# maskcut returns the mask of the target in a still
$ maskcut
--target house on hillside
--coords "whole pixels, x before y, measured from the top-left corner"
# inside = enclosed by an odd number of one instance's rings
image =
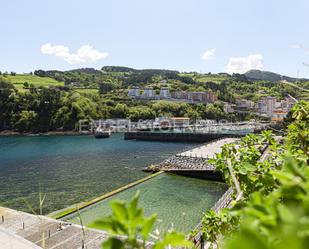
[[[258,110],[260,114],[266,114],[270,118],[273,112],[276,108],[276,97],[268,96],[266,97],[261,97],[258,103]]]
[[[274,110],[271,117],[271,122],[282,122],[286,116],[287,116],[288,112],[283,110],[277,109],[279,110]]]
[[[175,127],[182,128],[189,127],[190,123],[190,118],[186,117],[174,117],[172,118],[171,119],[172,125]]]
[[[172,99],[181,100],[192,103],[214,103],[218,99],[216,94],[215,93],[210,91],[200,92],[196,92],[186,91],[188,92],[182,91],[176,91],[171,94]]]
[[[167,99],[171,98],[171,95],[168,87],[162,87],[160,90],[160,98]]]
[[[134,87],[130,89],[129,88],[128,95],[129,97],[136,98],[140,97],[140,88],[136,86]]]

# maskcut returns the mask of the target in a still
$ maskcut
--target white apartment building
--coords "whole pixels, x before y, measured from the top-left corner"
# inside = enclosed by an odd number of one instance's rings
[[[280,108],[284,111],[289,112],[292,107],[293,107],[296,102],[296,100],[290,97],[286,97],[285,99],[280,102]]]
[[[266,96],[268,97],[264,97],[260,98],[260,99],[258,103],[259,112],[263,114],[266,114],[267,116],[271,116],[273,112],[276,108],[276,97]]]
[[[160,90],[160,97],[163,98],[171,98],[171,95],[168,87],[162,87]]]
[[[155,89],[154,91],[152,87],[147,87],[146,89],[145,87],[142,97],[145,98],[154,98],[155,96]]]
[[[140,95],[140,88],[138,87],[134,87],[131,89],[129,89],[128,96],[131,97],[139,97]]]
[[[247,109],[254,108],[254,102],[249,100],[243,99],[237,99],[236,102],[238,108],[243,109]]]
[[[233,106],[232,108],[232,104],[225,102],[223,107],[224,111],[224,112],[229,113],[233,113],[234,111]]]

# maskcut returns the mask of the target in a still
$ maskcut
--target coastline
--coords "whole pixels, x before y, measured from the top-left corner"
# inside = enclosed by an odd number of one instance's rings
[[[77,131],[56,131],[40,132],[36,133],[26,132],[19,132],[8,130],[3,130],[5,131],[0,131],[0,137],[17,136],[63,136],[68,135],[72,136],[87,135],[93,135],[90,133],[81,133]]]
[[[226,139],[220,139],[199,145],[190,150],[186,150],[185,152],[178,153],[164,160],[157,165],[153,166],[149,166],[142,171],[151,172],[152,174],[135,181],[119,188],[97,197],[91,200],[71,205],[60,210],[57,210],[48,214],[47,216],[56,219],[61,219],[70,215],[80,210],[90,206],[96,203],[139,184],[152,178],[164,172],[168,172],[177,174],[189,177],[198,178],[197,175],[200,175],[201,178],[211,180],[218,181],[223,181],[222,177],[220,173],[216,174],[217,172],[215,168],[205,163],[205,161],[210,158],[207,156],[204,157],[180,156],[180,154],[189,153],[193,150],[199,149],[199,148],[211,145],[215,143],[221,148],[222,144],[218,144],[219,141],[226,141],[230,144],[231,137]],[[201,177],[202,172],[211,177],[205,177],[205,174]],[[210,150],[209,149],[203,153],[209,154]],[[197,174],[190,174],[190,172],[197,172]],[[236,141],[239,139],[235,138],[233,139]]]
[[[121,187],[102,195],[90,200],[78,203],[71,205],[59,210],[57,210],[46,215],[45,216],[49,218],[58,220],[63,221],[72,214],[77,212],[99,202],[108,198],[118,193],[126,190],[150,179],[164,172],[164,168],[168,172],[167,168],[163,167],[157,173],[151,174],[145,177]],[[192,149],[181,152],[165,160],[160,163],[165,165],[168,161],[176,158],[181,159],[181,163],[177,160],[174,162],[170,162],[172,167],[173,171],[179,167],[184,168],[190,171],[196,169],[201,170],[205,170],[205,166],[200,165],[209,157],[204,154],[206,150],[209,155],[209,149],[200,151],[200,148],[217,142],[221,140],[217,140],[202,145],[198,145]],[[215,203],[211,209],[216,210],[226,206],[229,204],[230,200],[231,189],[228,189]],[[202,157],[192,157],[192,152],[198,149],[203,155]],[[189,240],[198,239],[200,234],[197,232],[196,236],[191,236],[191,234],[186,234],[186,236]],[[186,160],[183,166],[182,161],[183,159],[189,159],[189,164]],[[200,223],[198,223],[194,230],[198,230]],[[52,135],[59,135],[59,133],[53,131]],[[60,133],[60,135],[70,135],[70,133]],[[48,135],[46,134],[35,134],[41,136]],[[81,135],[78,132],[73,132],[77,135]],[[210,170],[214,170],[213,168]]]

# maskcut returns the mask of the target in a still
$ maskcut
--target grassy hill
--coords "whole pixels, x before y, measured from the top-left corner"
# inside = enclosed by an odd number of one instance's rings
[[[73,90],[81,94],[92,94],[96,95],[99,94],[99,90],[97,89],[84,89],[78,88],[80,89],[75,89]]]
[[[203,91],[210,90],[216,92],[220,100],[225,101],[232,102],[237,98],[243,98],[256,101],[262,96],[275,96],[281,99],[290,94],[298,98],[308,96],[308,92],[302,89],[309,89],[308,82],[303,81],[293,82],[293,78],[284,76],[274,73],[255,70],[250,71],[244,75],[229,75],[224,73],[212,74],[213,73],[204,74],[195,72],[181,73],[169,70],[147,69],[140,70],[123,67],[113,67],[105,67],[101,70],[97,70],[92,68],[84,68],[67,71],[49,71],[37,70],[34,75],[26,74],[8,75],[6,76],[15,86],[20,91],[27,91],[24,87],[24,83],[32,84],[36,87],[45,86],[64,86],[64,82],[72,89],[77,92],[86,96],[102,94],[110,92],[116,97],[122,96],[126,96],[126,89],[135,86],[139,86],[143,88],[151,86],[157,91],[162,87],[168,86],[171,91]],[[283,85],[282,79],[288,81]]]
[[[225,74],[201,74],[203,75],[196,76],[194,79],[198,82],[204,83],[209,82],[211,82],[218,83],[218,84],[225,80],[228,80],[230,77]]]
[[[285,80],[289,82],[301,82],[308,81],[308,79],[299,78],[301,79],[286,76],[271,72],[258,70],[251,70],[247,72],[246,71],[245,75],[248,79],[253,80],[266,80],[272,82],[276,82],[281,80]]]
[[[60,82],[52,78],[48,77],[40,77],[35,75],[25,74],[18,74],[14,76],[12,75],[7,75],[6,78],[10,80],[18,90],[25,90],[23,89],[23,85],[26,81],[28,84],[32,84],[36,87],[45,86],[45,87],[50,86],[64,86],[64,82]]]
[[[190,73],[180,73],[179,76],[182,77],[189,77],[193,79],[195,81],[201,83],[211,82],[219,84],[223,81],[227,80],[231,77],[228,75],[223,73],[221,74],[208,74]]]

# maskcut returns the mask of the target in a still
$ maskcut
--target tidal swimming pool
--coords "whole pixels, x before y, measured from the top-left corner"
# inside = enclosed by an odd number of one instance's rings
[[[137,191],[140,191],[140,197],[139,206],[143,207],[145,215],[149,216],[156,212],[158,218],[155,228],[157,228],[161,231],[165,231],[173,226],[176,230],[187,233],[191,231],[200,221],[204,212],[210,209],[223,194],[227,189],[227,185],[223,183],[181,176],[173,174],[163,173],[144,182],[101,201],[84,209],[80,210],[80,215],[82,219],[83,225],[88,225],[94,221],[101,217],[107,216],[111,214],[111,209],[109,205],[110,201],[117,199],[128,201],[134,196]],[[78,224],[80,223],[79,216],[76,212],[62,219]]]
[[[39,210],[39,192],[46,196],[43,206],[43,213],[46,214],[64,208],[73,204],[92,199],[137,180],[147,175],[141,169],[152,164],[159,163],[163,160],[181,151],[187,150],[195,146],[195,144],[145,141],[123,140],[123,134],[113,134],[109,139],[96,139],[92,136],[36,136],[0,137],[0,206],[8,207],[19,210],[32,212],[28,204],[35,210]]]

